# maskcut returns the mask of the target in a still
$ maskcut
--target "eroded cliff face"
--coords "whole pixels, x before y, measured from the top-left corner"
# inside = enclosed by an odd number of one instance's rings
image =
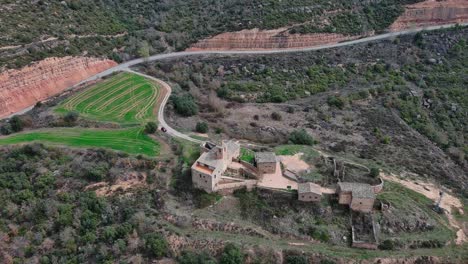
[[[67,88],[76,84],[98,73],[117,65],[117,63],[111,60],[104,60],[96,58],[80,57],[64,57],[62,58],[48,58],[18,70],[9,70],[0,74],[0,118],[4,118],[16,112],[20,111],[37,103],[37,102],[58,94]]]
[[[406,6],[404,14],[397,19],[390,27],[391,31],[396,31],[413,27],[420,27],[425,26],[446,24],[455,23],[464,23],[468,22],[468,0],[441,0],[443,1],[430,0],[426,1]]]
[[[208,39],[202,40],[194,44],[189,50],[195,51],[196,50],[249,50],[276,49],[286,49],[308,47],[339,42],[358,38],[360,36],[347,36],[339,34],[329,34],[325,33],[309,34],[289,34],[287,28],[279,28],[281,29],[267,30],[263,30],[255,29],[223,33]]]

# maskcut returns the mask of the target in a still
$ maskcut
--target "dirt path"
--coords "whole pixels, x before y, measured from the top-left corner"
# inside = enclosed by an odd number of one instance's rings
[[[456,245],[461,245],[467,241],[467,236],[464,231],[462,225],[463,224],[456,220],[453,214],[456,209],[460,214],[464,214],[463,208],[463,204],[459,199],[454,196],[450,194],[450,190],[446,190],[439,187],[434,184],[429,182],[425,182],[417,180],[413,181],[399,179],[396,175],[390,174],[381,173],[381,177],[385,180],[396,182],[401,184],[407,188],[417,192],[436,202],[439,198],[439,194],[442,189],[444,193],[440,206],[440,207],[444,209],[450,224],[453,228],[457,229],[457,237],[455,241]]]

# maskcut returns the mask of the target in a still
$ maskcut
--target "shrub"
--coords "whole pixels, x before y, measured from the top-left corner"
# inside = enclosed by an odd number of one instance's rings
[[[148,254],[157,258],[161,258],[161,257],[165,256],[168,249],[168,245],[166,240],[159,234],[155,233],[151,233],[146,236],[145,241],[145,247],[146,251]]]
[[[237,264],[244,263],[244,259],[243,255],[241,251],[236,245],[232,244],[227,244],[224,249],[220,260],[220,264]]]
[[[156,132],[157,128],[157,124],[154,122],[148,122],[145,126],[144,132],[147,134],[154,134]]]
[[[370,169],[370,176],[374,178],[378,177],[380,172],[379,168],[374,167]]]
[[[286,263],[289,264],[306,264],[308,263],[306,257],[301,255],[291,255],[286,257]]]
[[[216,264],[216,260],[204,252],[200,253],[198,253],[187,251],[183,251],[179,257],[177,258],[177,262],[180,264]]]
[[[208,131],[208,124],[204,122],[198,122],[196,125],[196,132],[201,133],[207,133]]]
[[[22,130],[23,130],[23,122],[18,116],[14,116],[10,119],[9,123],[13,132],[18,132]]]
[[[331,96],[327,98],[327,103],[329,106],[333,106],[336,107],[340,109],[344,109],[343,108],[345,104],[345,100],[341,97],[337,96]]]
[[[274,112],[271,114],[271,118],[274,120],[278,121],[282,120],[282,118],[281,114],[277,113],[278,112]]]
[[[313,238],[323,242],[327,242],[331,239],[330,238],[328,231],[325,229],[320,228],[316,227],[310,227],[309,230],[309,235]]]
[[[65,116],[63,118],[64,122],[68,124],[68,125],[72,125],[78,120],[79,114],[77,112],[73,111],[66,113]]]
[[[13,131],[10,124],[8,123],[7,123],[3,125],[0,129],[1,134],[4,135],[8,135],[12,133],[13,133]]]
[[[394,250],[396,248],[397,244],[395,241],[387,239],[387,240],[382,241],[378,247],[380,248],[378,249],[385,250]]]
[[[198,107],[195,102],[192,96],[190,95],[184,95],[182,96],[174,96],[173,101],[174,106],[177,113],[183,116],[190,116],[194,115],[198,113]]]
[[[300,145],[313,145],[315,142],[312,136],[307,133],[304,129],[300,129],[302,130],[296,130],[291,133],[289,137],[289,139],[292,143]]]
[[[383,137],[381,142],[384,144],[389,144],[391,140],[389,136],[385,136]]]

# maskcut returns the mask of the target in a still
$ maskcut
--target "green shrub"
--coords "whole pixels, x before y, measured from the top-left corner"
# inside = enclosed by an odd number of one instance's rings
[[[196,132],[201,133],[207,133],[208,131],[208,124],[205,122],[197,122],[196,127]]]
[[[286,259],[285,258],[287,264],[306,264],[308,263],[306,257],[301,255],[289,255],[291,256],[287,256]]]
[[[274,112],[271,114],[271,118],[274,120],[278,121],[282,120],[282,118],[281,114],[277,113],[279,112]]]
[[[190,116],[194,115],[198,113],[198,107],[193,98],[191,95],[184,95],[182,96],[174,96],[173,98],[173,102],[175,109],[177,113],[183,116]]]
[[[63,118],[64,122],[68,125],[73,125],[78,120],[79,114],[79,113],[75,111],[71,111],[67,113],[66,113],[64,117]]]
[[[329,106],[333,106],[336,107],[340,109],[344,109],[343,108],[345,104],[345,100],[341,97],[337,96],[331,96],[327,98],[327,103]]]
[[[147,253],[152,256],[158,258],[160,258],[167,255],[168,248],[168,244],[166,240],[160,234],[154,233],[150,233],[152,234],[148,234],[145,238],[145,248]]]
[[[154,122],[148,122],[145,126],[144,132],[147,134],[154,134],[156,132],[157,128],[157,124]]]
[[[370,169],[370,173],[369,175],[374,178],[378,177],[380,173],[380,169],[375,167],[374,167]]]
[[[300,145],[313,145],[315,142],[312,136],[307,133],[304,129],[300,129],[302,130],[296,130],[291,133],[289,137],[289,139],[292,143]]]
[[[3,125],[0,129],[1,134],[4,135],[11,135],[9,134],[13,133],[13,131],[11,125],[8,123],[7,123]]]
[[[18,132],[22,130],[23,130],[23,122],[18,116],[14,116],[10,119],[9,123],[13,132]]]
[[[320,241],[324,242],[328,242],[330,240],[330,236],[327,229],[326,231],[326,229],[313,226],[309,228],[309,235],[313,238]]]
[[[240,249],[236,245],[232,244],[227,244],[224,249],[220,260],[220,264],[239,264],[244,263],[244,258],[243,254]]]
[[[183,251],[179,257],[177,258],[177,262],[180,264],[216,264],[216,260],[210,256],[205,252],[197,253],[189,251]]]

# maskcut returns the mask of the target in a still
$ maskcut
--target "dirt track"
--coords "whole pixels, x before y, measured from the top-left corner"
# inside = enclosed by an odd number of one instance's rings
[[[462,202],[457,198],[445,190],[443,190],[444,194],[440,205],[446,212],[450,225],[454,228],[458,230],[457,235],[455,242],[458,245],[462,244],[467,241],[467,237],[460,223],[453,217],[454,210],[458,210],[460,214],[464,214]],[[410,181],[401,179],[392,174],[387,174],[381,173],[381,177],[385,180],[387,180],[399,183],[408,188],[419,193],[436,202],[439,198],[439,194],[442,189],[434,184],[429,182],[415,181]]]

